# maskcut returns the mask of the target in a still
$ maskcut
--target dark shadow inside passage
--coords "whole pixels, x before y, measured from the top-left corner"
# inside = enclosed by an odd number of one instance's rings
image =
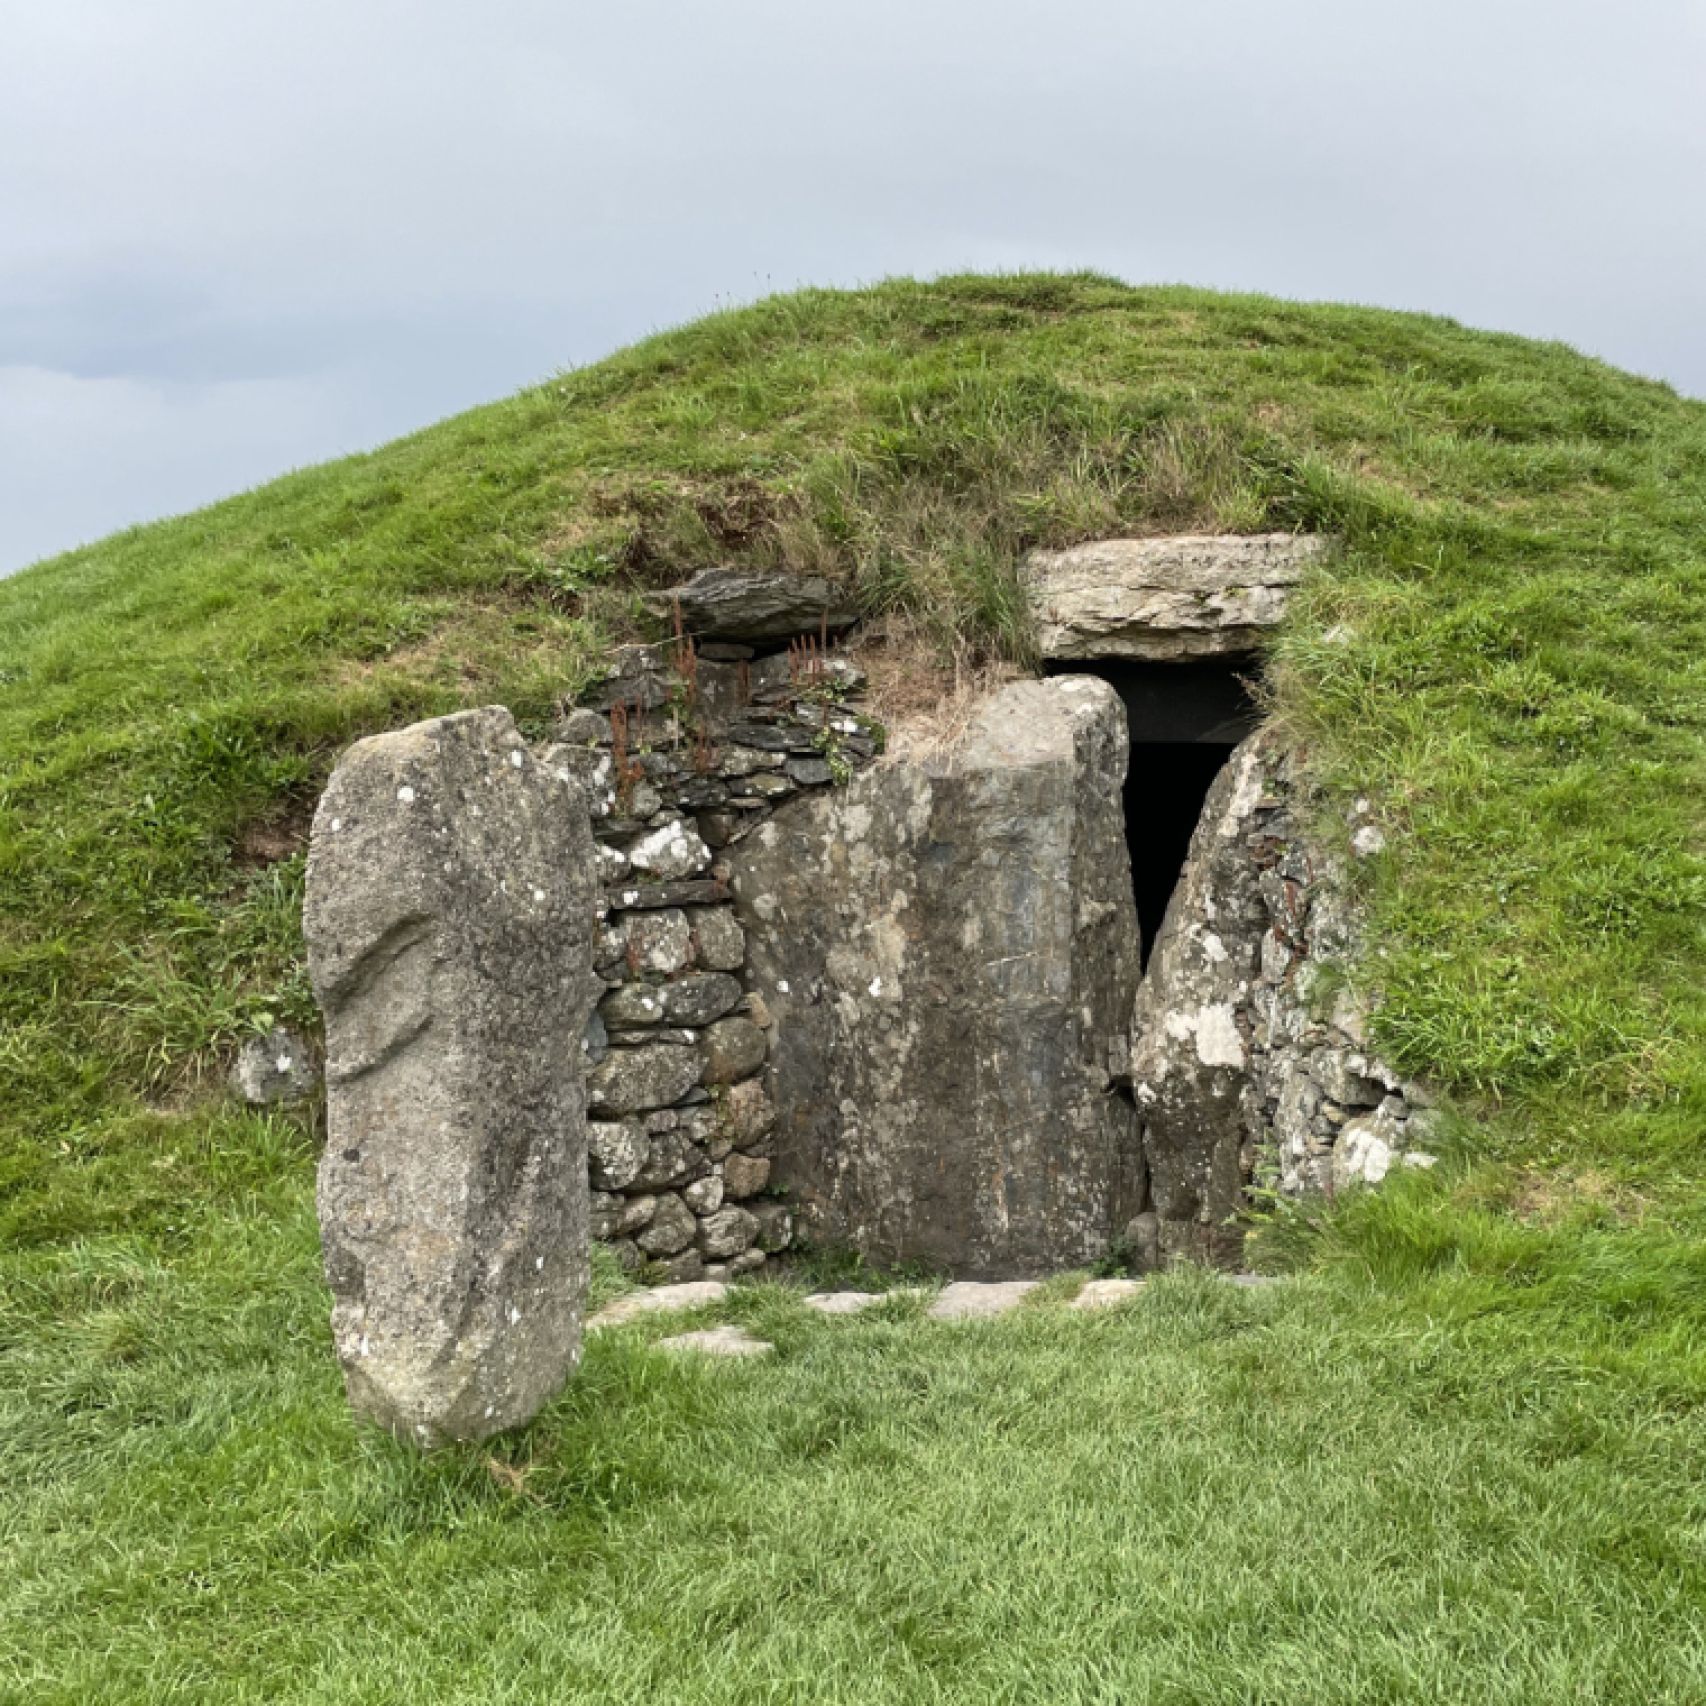
[[[1125,707],[1132,750],[1123,792],[1124,815],[1145,967],[1159,931],[1208,792],[1235,745],[1254,729],[1261,718],[1246,683],[1256,675],[1256,660],[1242,657],[1175,663],[1105,660],[1053,665],[1050,674],[1096,674],[1116,689]]]

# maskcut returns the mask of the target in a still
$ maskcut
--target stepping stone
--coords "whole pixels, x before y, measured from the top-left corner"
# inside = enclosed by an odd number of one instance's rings
[[[944,1288],[926,1312],[930,1319],[944,1321],[992,1318],[1010,1312],[1039,1282],[1033,1281],[980,1282],[953,1282]]]
[[[886,1293],[868,1293],[851,1290],[808,1294],[803,1300],[806,1306],[826,1315],[853,1315],[882,1300]]]
[[[727,1324],[721,1326],[684,1333],[658,1341],[658,1348],[674,1352],[689,1352],[720,1357],[742,1357],[768,1354],[774,1349],[772,1344],[754,1337],[742,1326]]]
[[[1098,1311],[1125,1303],[1139,1295],[1144,1287],[1141,1280],[1126,1278],[1103,1278],[1088,1280],[1068,1307],[1081,1311]]]
[[[622,1324],[643,1315],[662,1310],[683,1310],[721,1301],[729,1292],[729,1285],[719,1281],[692,1281],[634,1291],[616,1300],[585,1322],[587,1331]]]

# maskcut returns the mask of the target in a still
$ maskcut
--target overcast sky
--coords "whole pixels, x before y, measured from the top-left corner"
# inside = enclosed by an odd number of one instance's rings
[[[1133,281],[1178,281],[1442,311],[1472,323],[1553,337],[1706,395],[1706,5],[1700,0],[1032,0],[174,0],[0,0],[0,572],[138,520],[185,509],[337,452],[365,447],[720,305],[803,283],[847,284],[966,268],[1093,267]]]

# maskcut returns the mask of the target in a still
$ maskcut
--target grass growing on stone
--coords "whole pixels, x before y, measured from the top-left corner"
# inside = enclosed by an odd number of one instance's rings
[[[1413,316],[1035,275],[804,293],[714,317],[383,449],[73,553],[0,584],[0,1525],[8,1566],[0,1691],[71,1698],[636,1698],[1691,1699],[1700,1687],[1702,1230],[1706,1199],[1706,407],[1567,351]],[[636,594],[711,561],[780,564],[847,575],[871,612],[903,611],[944,643],[1023,658],[1029,645],[1012,568],[1028,545],[1184,527],[1324,529],[1344,544],[1297,606],[1272,660],[1273,697],[1336,790],[1373,799],[1390,846],[1367,870],[1383,1046],[1454,1095],[1462,1115],[1449,1167],[1368,1204],[1272,1227],[1275,1257],[1315,1271],[1292,1290],[1235,1298],[1180,1279],[1116,1322],[1035,1309],[978,1337],[884,1315],[824,1323],[760,1299],[775,1359],[697,1373],[611,1343],[536,1430],[503,1450],[419,1461],[351,1430],[338,1403],[307,1209],[312,1125],[234,1111],[216,1091],[230,1045],[274,1014],[312,1021],[298,938],[304,820],[339,748],[361,733],[466,704],[506,702],[534,733],[634,618]]]

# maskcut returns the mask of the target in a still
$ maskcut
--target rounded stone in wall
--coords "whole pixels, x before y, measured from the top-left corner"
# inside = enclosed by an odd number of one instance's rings
[[[754,1196],[768,1184],[772,1164],[768,1159],[732,1152],[723,1163],[724,1194],[728,1199],[739,1200]]]
[[[704,1154],[688,1137],[676,1130],[668,1130],[652,1135],[646,1160],[631,1182],[632,1188],[643,1191],[656,1190],[681,1185],[703,1176],[709,1167]]]
[[[735,972],[743,967],[745,955],[745,933],[729,907],[722,906],[702,908],[693,923],[698,964],[708,970]]]
[[[659,1197],[650,1225],[636,1237],[636,1242],[640,1250],[649,1256],[658,1257],[672,1256],[684,1250],[695,1241],[699,1222],[678,1194],[670,1193]]]
[[[650,1146],[645,1130],[637,1121],[588,1121],[589,1180],[596,1190],[621,1191],[633,1182],[646,1162]]]
[[[591,1111],[617,1115],[670,1106],[680,1101],[700,1080],[703,1061],[698,1049],[674,1043],[657,1043],[615,1050],[588,1075],[588,1106]]]
[[[754,1244],[759,1232],[759,1223],[752,1213],[742,1208],[730,1206],[719,1209],[701,1222],[698,1229],[698,1247],[707,1258],[722,1259],[737,1255]]]
[[[764,1033],[748,1019],[740,1017],[724,1018],[711,1026],[704,1034],[705,1062],[704,1081],[708,1084],[729,1084],[749,1078],[763,1066],[767,1045]]]

